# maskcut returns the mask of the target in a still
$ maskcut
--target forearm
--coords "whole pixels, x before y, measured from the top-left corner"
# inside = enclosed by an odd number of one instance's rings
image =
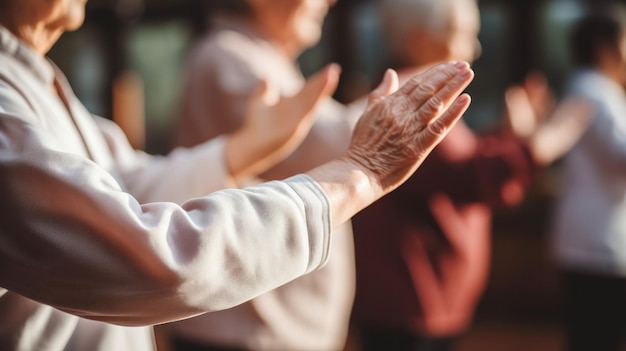
[[[18,161],[6,156],[0,164],[0,191],[2,211],[0,241],[0,286],[32,299],[83,317],[125,325],[155,324],[214,310],[229,308],[318,268],[325,261],[328,251],[330,221],[326,199],[317,185],[308,178],[299,178],[243,190],[223,191],[187,202],[180,206],[170,203],[141,204],[122,190],[106,172],[87,160],[74,156],[39,148],[32,152],[25,150]],[[41,160],[55,160],[53,166]]]
[[[233,179],[237,180],[241,180],[247,177],[252,177],[266,170],[278,161],[281,155],[278,153],[273,153],[272,147],[265,147],[265,145],[259,145],[259,147],[251,147],[251,143],[257,139],[254,137],[247,137],[244,133],[236,132],[226,137],[224,149],[224,157],[228,172]]]
[[[192,198],[204,196],[214,191],[236,187],[234,180],[228,172],[224,158],[224,146],[226,137],[218,137],[191,148],[177,148],[165,156],[153,156],[133,149],[120,129],[108,120],[96,119],[99,123],[100,129],[113,155],[116,170],[127,190],[141,203],[161,201],[168,201],[180,204]]]

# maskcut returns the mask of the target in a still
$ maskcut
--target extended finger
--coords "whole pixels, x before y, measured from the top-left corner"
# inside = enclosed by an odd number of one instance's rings
[[[462,69],[451,79],[444,83],[440,89],[431,96],[427,98],[425,102],[421,105],[416,106],[416,116],[418,120],[417,122],[425,126],[429,124],[433,120],[440,116],[469,84],[473,80],[474,74],[472,70],[468,68]],[[415,95],[418,95],[422,93],[416,91]]]
[[[416,137],[418,145],[424,145],[427,150],[434,148],[447,134],[452,127],[456,124],[470,105],[471,99],[468,94],[463,94],[458,96],[446,111],[438,118],[434,120],[430,124],[426,126],[422,132],[418,133]]]
[[[436,93],[446,82],[455,77],[459,71],[468,70],[470,65],[465,62],[450,62],[436,65],[424,72],[411,78],[406,84],[402,86],[398,92],[400,96],[410,97],[412,104],[416,104],[419,106],[428,98]]]

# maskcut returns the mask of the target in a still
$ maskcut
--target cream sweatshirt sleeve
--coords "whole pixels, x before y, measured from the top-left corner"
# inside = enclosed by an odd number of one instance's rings
[[[0,105],[0,204],[3,214],[0,218],[0,287],[82,317],[124,325],[148,325],[179,319],[206,312],[229,308],[320,267],[327,258],[330,238],[329,203],[320,186],[305,175],[241,190],[225,190],[177,204],[170,202],[141,202],[127,192],[110,173],[86,158],[52,148],[59,139],[27,118],[21,118],[19,106],[12,106],[10,113]],[[157,185],[160,179],[169,191],[180,191],[188,185],[171,180],[179,170],[191,167],[186,162],[205,162],[204,170],[198,174],[210,177],[210,164],[220,164],[210,146],[192,151],[198,153],[180,164],[165,158],[159,166],[144,168],[143,175],[136,180]]]

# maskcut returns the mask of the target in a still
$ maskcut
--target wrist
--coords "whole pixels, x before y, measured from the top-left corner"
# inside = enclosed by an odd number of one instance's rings
[[[370,171],[347,157],[343,157],[332,161],[307,172],[323,189],[331,203],[331,207],[333,211],[333,225],[336,226],[348,220],[358,212],[385,194],[377,179]]]

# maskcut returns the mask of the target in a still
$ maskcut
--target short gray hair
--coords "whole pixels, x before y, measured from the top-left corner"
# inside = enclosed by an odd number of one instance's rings
[[[423,29],[434,34],[446,30],[450,24],[448,14],[451,7],[461,1],[469,1],[476,4],[478,0],[383,0],[379,2],[380,15],[380,25],[383,37],[389,44],[389,49],[393,51],[399,50],[399,46],[402,45],[402,39],[409,30],[417,28]]]

